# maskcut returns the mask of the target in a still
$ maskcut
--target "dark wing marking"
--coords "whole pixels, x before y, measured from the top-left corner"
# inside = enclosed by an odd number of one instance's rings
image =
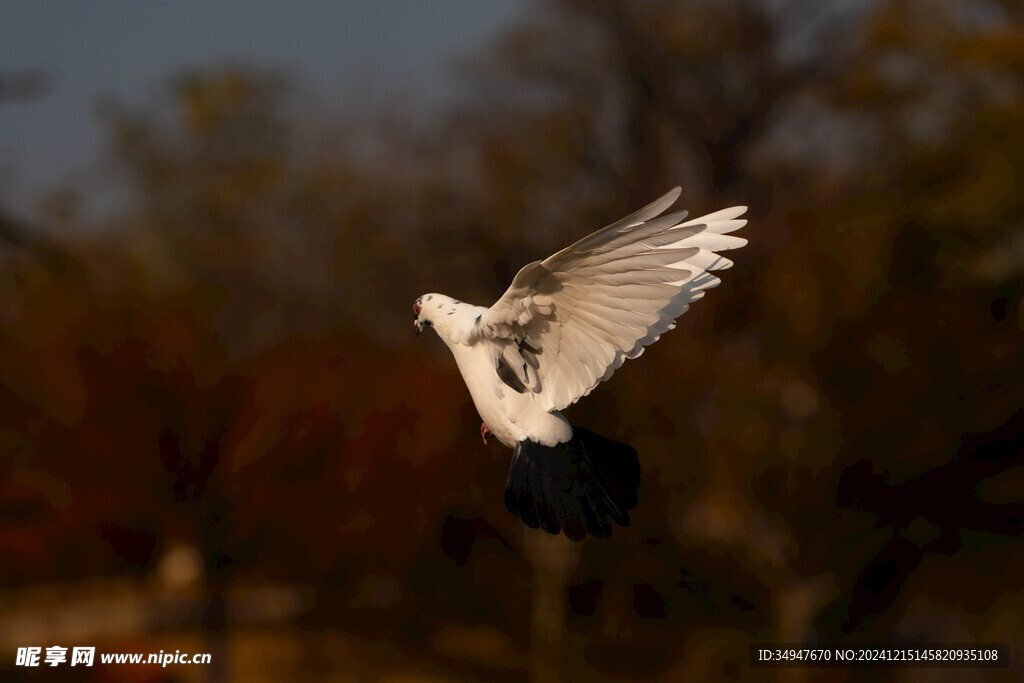
[[[539,349],[535,348],[531,345],[524,339],[517,339],[517,345],[521,353],[524,350],[534,355],[540,354],[541,352]]]
[[[503,357],[499,357],[498,363],[496,369],[498,377],[508,386],[518,393],[523,393],[528,389],[518,377],[512,368]]]

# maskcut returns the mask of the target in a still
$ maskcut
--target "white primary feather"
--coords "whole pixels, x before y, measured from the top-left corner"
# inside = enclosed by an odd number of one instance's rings
[[[501,345],[501,355],[545,412],[563,410],[609,377],[627,359],[639,357],[643,349],[675,326],[674,320],[721,280],[708,271],[727,269],[733,262],[715,252],[742,247],[748,241],[728,234],[744,226],[747,220],[739,219],[747,207],[732,207],[686,222],[686,212],[661,215],[680,195],[678,187],[633,214],[594,233],[542,261],[533,262],[521,269],[504,295],[477,318],[466,342],[491,341]]]

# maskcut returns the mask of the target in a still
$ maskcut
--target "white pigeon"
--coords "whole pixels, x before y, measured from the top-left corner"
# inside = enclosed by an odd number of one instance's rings
[[[604,539],[612,534],[611,520],[624,527],[629,525],[628,511],[636,506],[641,470],[635,449],[569,423],[560,412],[606,380],[628,359],[635,358],[675,324],[675,320],[720,279],[708,271],[727,269],[733,262],[715,252],[741,247],[748,241],[728,234],[744,226],[745,207],[732,207],[687,222],[685,210],[660,216],[680,196],[678,186],[656,201],[541,261],[532,262],[520,270],[503,296],[489,308],[471,305],[438,293],[424,294],[414,304],[416,332],[430,325],[451,350],[483,423],[480,428],[485,444],[490,435],[514,451],[505,491],[505,507],[529,526],[580,541],[588,534]]]

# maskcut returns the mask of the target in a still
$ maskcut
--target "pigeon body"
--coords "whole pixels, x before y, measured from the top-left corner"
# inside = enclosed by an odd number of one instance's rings
[[[518,442],[529,439],[546,446],[553,446],[568,440],[572,434],[572,429],[560,412],[549,410],[521,385],[504,381],[498,369],[502,362],[504,344],[479,338],[478,321],[488,311],[484,307],[463,303],[441,294],[430,293],[417,300],[417,305],[421,307],[420,320],[432,320],[430,324],[451,351],[481,418],[500,442],[511,448]]]
[[[611,522],[628,527],[628,511],[636,505],[640,471],[635,449],[570,424],[560,412],[610,377],[625,360],[638,357],[646,347],[675,326],[675,319],[720,280],[708,271],[725,269],[733,263],[715,252],[744,246],[747,240],[727,234],[745,225],[745,207],[734,207],[686,222],[686,211],[662,215],[680,194],[677,187],[651,204],[541,261],[534,262],[521,269],[504,295],[490,308],[471,305],[439,293],[424,294],[414,304],[416,330],[430,325],[451,350],[487,432],[514,451],[505,494],[506,508],[530,526],[578,540],[588,535],[604,538],[611,534]]]

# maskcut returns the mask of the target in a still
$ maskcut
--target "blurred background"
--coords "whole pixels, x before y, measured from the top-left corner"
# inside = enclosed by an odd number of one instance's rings
[[[1024,305],[1024,12],[1016,0],[698,0],[473,2],[143,3],[6,3],[0,13],[0,676],[28,675],[14,664],[18,646],[95,645],[98,652],[211,652],[213,664],[36,669],[32,680],[159,681],[671,680],[1020,681],[1024,635],[1024,379],[1020,370]],[[645,204],[678,183],[694,216],[738,203],[752,207],[735,267],[670,333],[567,415],[639,450],[644,478],[632,527],[579,545],[524,529],[501,505],[510,452],[479,443],[479,420],[447,350],[435,336],[412,337],[411,302],[430,290],[484,305],[499,297],[518,268]],[[748,644],[764,642],[1011,642],[1008,670],[749,670]]]

